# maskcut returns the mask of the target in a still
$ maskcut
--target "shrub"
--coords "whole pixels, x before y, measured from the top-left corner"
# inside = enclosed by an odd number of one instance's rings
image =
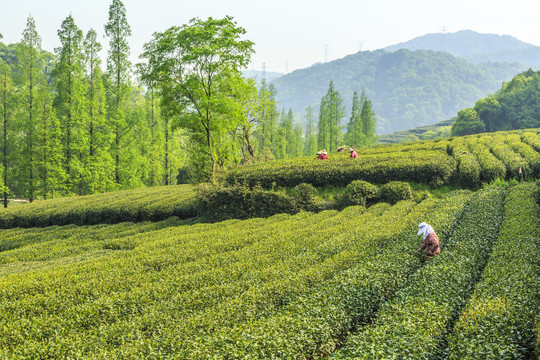
[[[539,158],[535,160],[533,160],[530,164],[530,168],[531,174],[530,172],[531,177],[535,179],[539,179],[540,177],[540,158]]]
[[[413,195],[412,190],[409,184],[404,182],[394,181],[395,182],[390,182],[380,187],[379,194],[381,200],[389,203],[394,204],[401,200],[405,200],[412,199]]]
[[[531,184],[520,184],[510,189],[505,203],[504,216],[496,242],[482,275],[453,329],[448,341],[450,349],[450,359],[475,359],[479,358],[490,359],[526,359],[531,358],[535,336],[534,331],[534,323],[540,307],[539,297],[540,293],[538,274],[538,258],[540,254],[538,243],[540,228],[538,223],[539,209],[533,198],[536,188]]]
[[[296,203],[297,203],[298,207],[304,210],[309,211],[314,211],[318,209],[318,193],[316,188],[310,184],[302,183],[294,187],[293,191]]]
[[[215,221],[230,219],[245,219],[255,217],[267,217],[275,214],[284,213],[288,213],[292,214],[298,212],[299,210],[294,197],[289,196],[283,192],[263,190],[262,188],[256,187],[251,190],[246,184],[240,185],[227,186],[207,184],[201,184],[197,189],[196,206],[198,215],[208,220]]]
[[[360,205],[365,206],[367,201],[374,198],[378,196],[378,190],[377,186],[365,181],[359,180],[355,180],[346,186],[345,192],[342,199],[342,204],[347,206],[350,205]]]

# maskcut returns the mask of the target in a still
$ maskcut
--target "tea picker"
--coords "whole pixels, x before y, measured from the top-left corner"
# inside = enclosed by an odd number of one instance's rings
[[[425,251],[425,255],[424,260],[429,260],[432,256],[440,254],[440,248],[439,239],[433,228],[425,222],[419,223],[418,235],[422,235],[423,239],[422,245],[420,247],[417,252]]]

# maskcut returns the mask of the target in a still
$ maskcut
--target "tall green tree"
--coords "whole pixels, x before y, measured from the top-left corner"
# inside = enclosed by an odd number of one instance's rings
[[[294,151],[293,156],[298,157],[298,156],[302,156],[303,152],[303,133],[301,124],[296,124],[294,127]]]
[[[18,117],[19,127],[17,143],[19,144],[21,154],[16,165],[17,173],[18,195],[26,197],[31,202],[36,199],[39,147],[39,140],[37,131],[39,118],[39,105],[38,90],[46,85],[46,80],[44,72],[44,64],[41,52],[41,38],[37,32],[34,18],[28,17],[21,42],[18,44],[16,52],[19,63],[17,84],[18,92]]]
[[[278,123],[279,114],[276,103],[276,97],[277,91],[273,84],[267,84],[265,80],[263,80],[259,90],[260,114],[260,123],[257,129],[257,135],[259,147],[259,152],[262,153],[264,149],[272,150],[272,143],[273,143]]]
[[[8,128],[11,124],[11,118],[13,110],[13,88],[11,70],[7,63],[0,59],[0,114],[2,118],[2,181],[0,185],[3,185],[3,199],[4,207],[7,207],[8,203],[8,188],[4,185],[8,184],[8,166],[9,166],[8,153],[8,141],[11,140],[8,136]]]
[[[363,90],[361,99],[356,91],[355,91],[353,95],[353,100],[350,119],[347,125],[347,130],[345,136],[345,144],[359,147],[365,143],[365,136],[363,132],[361,113],[365,100],[365,94]]]
[[[84,74],[83,33],[76,25],[71,14],[62,23],[61,27],[58,31],[61,46],[55,50],[57,58],[53,73],[56,95],[54,101],[54,105],[62,127],[66,177],[66,190],[83,194],[84,180],[83,150],[87,137],[83,132],[86,117],[85,110],[84,82],[83,78]]]
[[[52,90],[47,86],[43,86],[39,92],[41,107],[40,113],[41,117],[36,129],[40,143],[39,148],[38,170],[40,183],[39,192],[44,199],[60,194],[65,194],[67,181],[67,174],[63,165],[65,164],[65,153],[62,145],[63,137],[63,130],[59,120],[53,107]]]
[[[333,81],[330,81],[328,90],[321,100],[321,106],[319,116],[319,137],[318,142],[319,148],[332,149],[337,148],[339,143],[341,140],[341,129],[340,131],[341,120],[345,115],[345,110],[341,96],[334,86]]]
[[[287,157],[294,157],[296,148],[295,142],[294,131],[294,115],[291,108],[286,114],[283,108],[281,119],[281,127],[283,127],[285,131],[286,151]]]
[[[170,93],[163,96],[165,106],[173,107],[178,126],[188,131],[191,141],[198,149],[193,155],[204,154],[205,157],[196,157],[197,162],[202,163],[200,170],[206,170],[201,176],[213,179],[220,164],[224,163],[227,156],[224,150],[230,148],[225,142],[226,134],[230,134],[241,119],[241,103],[234,95],[238,83],[244,81],[240,69],[248,66],[253,51],[253,42],[240,39],[247,32],[239,26],[228,16],[222,19],[191,20],[189,24],[179,27],[172,27],[162,33],[155,33],[152,41],[145,45],[145,51],[141,57],[148,59],[148,68],[141,67],[143,81],[155,81],[161,93]]]
[[[306,108],[305,118],[306,122],[305,139],[303,150],[304,155],[314,155],[317,151],[317,145],[315,123],[315,116],[313,111],[313,107],[311,105]]]
[[[244,84],[245,86],[237,88],[238,96],[242,105],[242,112],[241,121],[237,124],[236,135],[240,144],[242,152],[242,157],[244,161],[252,161],[255,159],[257,144],[255,143],[256,139],[255,135],[257,128],[261,126],[261,120],[265,110],[264,108],[267,97],[258,90],[253,79],[247,79]]]
[[[362,133],[364,141],[363,145],[367,146],[371,146],[377,143],[376,130],[376,116],[373,110],[372,104],[371,100],[366,98],[363,102],[362,106],[361,115],[361,123]]]
[[[107,61],[107,80],[108,114],[109,124],[112,130],[114,137],[112,148],[115,165],[114,176],[116,184],[120,185],[122,181],[125,181],[129,179],[121,179],[121,154],[124,140],[130,133],[134,125],[127,120],[128,103],[131,92],[131,62],[129,61],[130,49],[127,39],[131,34],[131,29],[127,19],[125,6],[121,0],[113,0],[109,8],[109,16],[107,24],[105,26],[105,33],[109,38],[109,47]]]
[[[107,107],[106,94],[103,79],[103,75],[101,67],[101,59],[99,54],[102,48],[101,44],[97,40],[97,32],[91,28],[84,39],[85,71],[84,77],[86,104],[86,120],[84,132],[88,140],[86,146],[82,151],[85,155],[84,169],[86,170],[84,174],[85,182],[85,193],[91,193],[100,192],[112,189],[112,184],[114,180],[111,175],[114,171],[114,165],[110,153],[111,134],[109,125],[107,122]]]

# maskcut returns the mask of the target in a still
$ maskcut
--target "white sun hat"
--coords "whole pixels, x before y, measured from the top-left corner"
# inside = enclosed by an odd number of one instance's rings
[[[423,222],[418,225],[419,227],[418,234],[416,235],[420,235],[424,233],[425,232],[425,228],[428,226],[426,222]]]

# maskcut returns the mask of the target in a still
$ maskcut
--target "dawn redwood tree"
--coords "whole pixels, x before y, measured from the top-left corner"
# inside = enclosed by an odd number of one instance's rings
[[[37,131],[40,107],[39,103],[38,90],[46,85],[46,80],[44,72],[44,62],[41,53],[41,38],[37,32],[34,19],[29,17],[23,33],[23,37],[17,48],[16,52],[19,65],[17,83],[18,93],[18,128],[20,129],[17,133],[18,137],[17,141],[21,154],[16,165],[17,172],[18,194],[27,198],[31,202],[35,199],[37,187],[37,171],[39,151],[39,139]]]
[[[86,144],[86,148],[81,151],[85,154],[85,160],[84,164],[85,172],[85,193],[92,193],[104,191],[112,188],[114,167],[109,151],[111,139],[110,134],[110,129],[107,123],[107,107],[106,94],[103,82],[103,75],[101,67],[101,60],[99,53],[102,48],[101,44],[97,41],[97,34],[95,30],[90,29],[87,34],[84,41],[84,76],[86,105],[85,114],[87,120],[83,131],[88,140]]]
[[[240,113],[241,104],[234,95],[234,88],[243,78],[240,70],[248,65],[254,51],[252,42],[240,38],[247,32],[242,28],[237,26],[232,17],[228,16],[222,19],[207,18],[207,20],[193,19],[186,25],[172,27],[161,33],[155,33],[152,41],[146,44],[142,57],[148,60],[148,66],[140,66],[143,82],[154,81],[165,101],[162,106],[172,107],[178,127],[186,130],[198,154],[203,154],[205,158],[197,156],[197,161],[207,162],[202,166],[208,171],[204,176],[214,180],[217,168],[223,161],[222,156],[227,146],[219,143],[226,140],[226,134],[230,134],[241,119],[230,115]]]
[[[363,102],[360,116],[361,120],[362,133],[364,141],[364,146],[371,146],[377,143],[376,130],[376,116],[373,110],[372,104],[371,100],[368,99],[363,96],[365,99]]]
[[[295,146],[294,151],[294,156],[297,157],[302,155],[303,147],[303,138],[302,140],[303,135],[302,126],[301,124],[297,124],[294,128],[294,142]]]
[[[83,77],[84,72],[83,39],[83,33],[76,25],[71,14],[63,21],[58,33],[61,45],[56,51],[57,58],[53,73],[56,95],[54,101],[54,106],[62,127],[66,178],[66,191],[82,194],[84,165],[82,164],[83,150],[87,137],[82,131],[86,119],[85,112],[84,82]]]
[[[60,122],[53,107],[52,91],[48,86],[44,86],[39,90],[40,106],[40,119],[36,129],[39,140],[39,147],[38,171],[40,183],[40,194],[45,199],[60,194],[65,193],[67,175],[64,168],[65,160],[65,154],[62,146],[63,134]]]
[[[8,137],[8,128],[11,124],[12,107],[13,87],[10,67],[4,61],[0,59],[0,113],[2,120],[2,167],[3,173],[2,182],[5,186],[8,182],[7,175],[8,177],[8,141],[10,140]],[[3,198],[4,207],[7,207],[8,203],[8,193],[7,188],[4,187]]]
[[[109,9],[109,17],[108,22],[105,26],[105,33],[109,38],[109,47],[107,61],[107,79],[108,117],[110,126],[114,137],[112,147],[115,165],[114,174],[115,182],[119,185],[125,179],[121,179],[121,152],[123,145],[124,138],[129,135],[134,125],[128,121],[127,108],[131,90],[131,62],[129,61],[130,49],[127,39],[131,34],[131,28],[127,21],[126,10],[121,0],[113,0]]]
[[[304,155],[314,155],[317,151],[317,144],[315,122],[315,117],[313,108],[310,104],[305,110],[306,111],[305,116],[306,123],[305,138],[303,149]]]
[[[345,144],[350,145],[357,147],[361,146],[365,141],[365,137],[363,133],[361,113],[363,105],[365,101],[365,95],[362,91],[362,98],[360,98],[356,90],[353,95],[353,100],[350,119],[347,125],[347,130],[345,136]]]
[[[273,142],[275,135],[279,114],[276,103],[276,96],[277,92],[273,84],[268,85],[265,80],[263,80],[260,87],[259,92],[260,114],[260,123],[256,130],[256,134],[259,146],[259,152],[262,153],[264,148],[267,151],[271,151]]]
[[[330,81],[328,90],[325,96],[321,100],[321,106],[319,116],[319,138],[318,140],[319,148],[324,149],[336,149],[339,145],[341,138],[340,126],[341,120],[345,115],[345,110],[341,96],[334,86],[333,81]]]

